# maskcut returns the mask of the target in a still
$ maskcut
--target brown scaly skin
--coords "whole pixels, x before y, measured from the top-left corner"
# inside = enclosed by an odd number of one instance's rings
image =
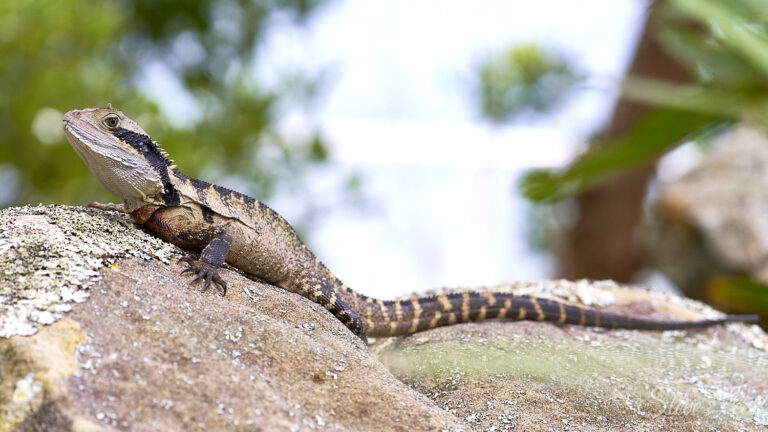
[[[214,283],[226,294],[226,282],[218,275],[218,268],[226,262],[251,275],[305,297],[323,306],[359,337],[403,335],[451,324],[492,319],[513,320],[537,320],[600,327],[657,330],[697,328],[728,322],[757,320],[756,316],[726,316],[720,319],[693,321],[658,321],[600,312],[594,309],[534,297],[497,293],[480,293],[468,292],[399,301],[383,301],[363,296],[348,288],[323,265],[298,237],[292,227],[277,213],[262,203],[240,193],[185,176],[178,171],[167,156],[136,123],[108,105],[104,108],[69,111],[64,118],[64,128],[70,142],[102,184],[124,200],[123,204],[93,204],[97,208],[126,211],[137,222],[168,242],[200,253],[199,259],[185,258],[188,268],[182,272],[195,272],[193,281],[202,280],[204,290]]]

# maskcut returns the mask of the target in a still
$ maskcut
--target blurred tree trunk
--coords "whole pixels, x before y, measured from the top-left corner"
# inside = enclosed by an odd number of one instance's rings
[[[564,278],[612,279],[623,282],[629,281],[645,262],[641,246],[637,237],[648,182],[655,173],[655,163],[622,174],[601,184],[594,188],[579,195],[576,199],[578,210],[576,223],[565,236],[559,251],[559,273]],[[672,82],[689,82],[689,73],[678,63],[664,52],[661,45],[655,38],[660,18],[659,7],[655,4],[651,9],[628,75],[656,78]],[[652,108],[620,99],[609,123],[592,141],[592,146],[607,145],[629,132],[640,118]]]

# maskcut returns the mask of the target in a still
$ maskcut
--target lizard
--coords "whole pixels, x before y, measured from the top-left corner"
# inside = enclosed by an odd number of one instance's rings
[[[507,293],[470,291],[400,300],[380,300],[363,295],[346,286],[314,255],[282,216],[261,202],[244,194],[182,174],[166,152],[135,122],[109,104],[105,107],[68,111],[63,118],[63,127],[68,140],[99,182],[123,202],[119,204],[91,203],[94,208],[122,211],[157,236],[184,249],[199,253],[198,260],[187,254],[182,260],[187,265],[181,273],[193,272],[192,283],[202,281],[202,291],[214,284],[224,296],[228,286],[217,270],[226,262],[252,276],[304,297],[323,306],[356,335],[367,342],[367,336],[379,337],[404,335],[452,324],[488,320],[535,320],[594,327],[657,330],[698,328],[730,322],[750,322],[758,319],[757,315],[728,315],[718,318],[689,321],[677,320],[658,320],[606,312],[575,303]]]

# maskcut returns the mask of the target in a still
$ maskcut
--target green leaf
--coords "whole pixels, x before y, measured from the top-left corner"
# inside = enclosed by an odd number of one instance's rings
[[[768,285],[745,276],[737,276],[733,277],[720,277],[710,280],[706,285],[706,300],[726,310],[744,313],[759,313],[764,319],[768,314]]]
[[[677,61],[688,67],[690,73],[702,83],[739,91],[749,91],[766,88],[766,81],[763,74],[737,53],[700,28],[692,28],[685,26],[667,25],[660,29],[658,39],[663,45],[665,50]]]
[[[761,104],[755,104],[747,97],[738,93],[695,84],[675,84],[653,79],[637,77],[628,77],[624,84],[622,94],[624,98],[651,105],[672,109],[688,111],[731,119],[736,119],[744,116],[745,112],[753,106],[759,108]]]
[[[741,3],[752,13],[754,18],[761,21],[768,22],[768,3],[764,0],[740,0],[740,4]]]
[[[633,129],[624,139],[601,146],[594,146],[563,171],[539,169],[529,171],[524,177],[520,185],[522,192],[528,199],[538,202],[555,202],[583,191],[617,173],[622,172],[652,160],[660,156],[682,142],[685,138],[714,124],[719,118],[699,113],[668,110],[658,110],[650,113],[637,122]]]
[[[673,4],[684,13],[708,25],[713,34],[720,40],[746,59],[764,75],[768,78],[768,33],[765,26],[765,22],[755,21],[755,17],[748,15],[737,1],[691,0],[673,0]],[[754,2],[753,6],[763,9]]]

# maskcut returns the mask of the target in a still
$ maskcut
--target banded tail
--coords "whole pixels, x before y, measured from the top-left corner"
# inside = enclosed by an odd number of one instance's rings
[[[760,318],[756,315],[729,315],[722,318],[693,321],[667,321],[646,319],[611,313],[605,313],[592,308],[564,303],[554,300],[501,293],[479,293],[468,292],[396,301],[386,301],[371,299],[365,299],[360,312],[364,328],[364,333],[370,336],[395,336],[408,334],[453,324],[495,319],[504,320],[535,320],[566,324],[575,324],[583,326],[647,330],[667,330],[697,328],[732,322],[753,322]]]

